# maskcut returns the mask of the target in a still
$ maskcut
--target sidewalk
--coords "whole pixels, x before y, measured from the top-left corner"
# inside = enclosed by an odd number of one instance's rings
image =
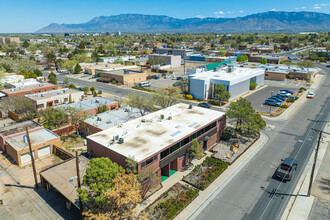
[[[317,88],[318,88],[322,81],[325,76],[319,74],[315,77],[313,85],[306,91],[304,92],[303,93],[297,101],[296,101],[287,109],[280,115],[276,117],[261,116],[264,118],[270,121],[286,120],[298,110],[303,103],[307,100],[306,96],[308,92],[315,92]]]
[[[261,132],[259,140],[254,143],[249,149],[221,174],[216,180],[203,191],[200,191],[199,195],[175,218],[176,220],[193,219],[214,199],[217,195],[235,176],[259,151],[269,140],[268,136]]]
[[[299,195],[290,199],[288,204],[282,216],[281,220],[290,220],[323,219],[319,217],[323,217],[325,219],[330,219],[330,212],[328,211],[330,208],[330,185],[329,187],[330,179],[329,169],[330,167],[330,149],[328,149],[330,139],[330,135],[323,134],[318,154],[317,162],[316,163],[312,189],[310,198],[306,196],[308,191],[309,184],[311,171],[313,165],[314,157],[314,151],[311,156],[299,181],[293,193],[295,195]],[[312,204],[326,200],[328,205],[324,204],[326,211],[320,211],[318,205]],[[330,132],[330,125],[329,122],[325,128],[325,132]],[[310,216],[314,216],[313,218]]]

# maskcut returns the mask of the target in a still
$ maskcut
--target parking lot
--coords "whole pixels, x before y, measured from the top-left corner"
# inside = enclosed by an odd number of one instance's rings
[[[300,87],[304,87],[307,88],[310,86],[306,86],[309,84],[299,82],[289,81],[279,81],[265,80],[265,85],[267,85],[267,87],[263,88],[256,92],[246,97],[245,98],[250,101],[254,109],[257,111],[268,113],[272,113],[277,107],[264,104],[265,100],[271,96],[277,94],[279,90],[284,89],[288,89],[296,93]]]

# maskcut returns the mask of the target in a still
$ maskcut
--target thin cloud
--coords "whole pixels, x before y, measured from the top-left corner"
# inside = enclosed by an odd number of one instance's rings
[[[230,14],[234,12],[228,11],[227,14]]]
[[[241,10],[238,12],[242,13],[245,11]]]
[[[317,6],[312,9],[318,9],[322,8]]]
[[[206,17],[201,15],[197,15],[194,17],[202,19]]]
[[[221,15],[226,14],[226,13],[222,11],[217,11],[219,12],[214,12],[214,14],[219,15]]]
[[[269,11],[276,11],[276,9],[272,9]]]
[[[323,3],[321,4],[314,4],[315,7],[324,6],[329,6],[330,4]]]
[[[224,18],[224,16],[222,15],[217,15],[214,17],[219,18]]]
[[[306,9],[306,7],[305,6],[301,7],[300,8],[298,7],[294,8],[295,10],[299,10]]]

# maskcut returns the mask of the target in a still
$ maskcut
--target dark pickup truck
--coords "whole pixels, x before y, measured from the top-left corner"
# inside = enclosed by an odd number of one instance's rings
[[[296,170],[297,166],[297,161],[290,158],[285,158],[282,162],[280,166],[277,169],[275,173],[275,175],[285,181],[290,181],[292,177],[294,171]]]

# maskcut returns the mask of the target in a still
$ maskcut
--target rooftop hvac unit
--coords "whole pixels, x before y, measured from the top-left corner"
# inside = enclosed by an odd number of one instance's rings
[[[124,70],[124,74],[129,74],[129,70],[125,69]]]
[[[162,113],[160,116],[160,119],[164,119],[164,115]]]
[[[99,117],[97,117],[97,121],[101,121],[103,120]]]
[[[96,98],[95,103],[100,103],[100,101],[101,100],[97,99]]]
[[[63,93],[66,93],[66,90],[63,90]]]
[[[119,135],[117,135],[113,137],[115,138],[113,139],[118,140],[119,139]]]
[[[192,109],[192,105],[189,105],[188,109]]]
[[[170,116],[169,115],[168,120],[172,120],[172,116]]]
[[[41,97],[45,97],[45,94],[41,94]]]
[[[106,122],[106,124],[110,124],[112,122],[110,120]]]
[[[119,138],[118,144],[119,143],[120,144],[124,143],[124,138]]]

